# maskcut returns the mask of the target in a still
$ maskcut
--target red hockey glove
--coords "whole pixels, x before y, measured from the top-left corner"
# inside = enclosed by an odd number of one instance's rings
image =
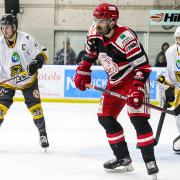
[[[143,83],[139,81],[135,81],[132,86],[129,92],[127,98],[128,96],[127,101],[127,105],[129,105],[129,106],[134,108],[135,109],[139,109],[142,105],[142,103],[144,99],[144,94],[145,90],[144,89],[144,85]]]
[[[91,72],[90,68],[92,64],[91,64],[87,62],[83,62],[82,65],[78,66],[76,72],[74,79],[75,86],[82,91],[85,91],[86,89],[85,84],[89,84],[91,81],[91,74],[92,70]]]

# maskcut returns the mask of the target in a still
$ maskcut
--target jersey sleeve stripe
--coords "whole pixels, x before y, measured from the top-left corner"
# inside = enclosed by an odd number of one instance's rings
[[[133,49],[129,52],[126,54],[126,58],[129,59],[134,56],[140,53],[142,51],[137,45],[137,47]]]
[[[131,66],[135,68],[136,67],[148,61],[147,60],[145,56],[145,55],[141,57],[131,62],[130,61]]]

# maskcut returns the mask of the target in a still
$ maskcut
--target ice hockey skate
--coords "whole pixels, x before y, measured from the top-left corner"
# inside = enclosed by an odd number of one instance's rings
[[[157,174],[159,171],[159,170],[155,161],[151,161],[147,163],[146,162],[146,166],[148,175],[151,175],[153,180],[157,180]]]
[[[110,160],[103,165],[105,169],[106,172],[112,172],[117,173],[126,172],[130,172],[134,170],[134,169],[131,163],[132,162],[130,158],[128,157],[121,159],[116,159],[118,158]]]
[[[180,154],[180,134],[178,137],[177,136],[173,142],[173,150],[176,152],[174,153]]]
[[[47,152],[47,148],[49,147],[49,142],[48,141],[47,134],[43,133],[45,134],[41,134],[40,137],[40,141],[41,147],[45,150],[43,151]]]

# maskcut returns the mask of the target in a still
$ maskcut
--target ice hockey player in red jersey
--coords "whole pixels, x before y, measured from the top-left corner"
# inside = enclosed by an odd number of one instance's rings
[[[158,171],[154,153],[154,141],[152,129],[148,121],[150,117],[150,113],[148,108],[142,105],[143,100],[144,101],[148,102],[149,98],[149,80],[148,78],[151,71],[147,56],[140,42],[138,41],[137,36],[129,27],[116,24],[119,17],[119,13],[118,8],[114,5],[106,3],[99,4],[93,12],[94,22],[89,31],[86,42],[86,50],[88,55],[85,55],[81,63],[77,68],[76,73],[74,78],[75,86],[82,91],[86,90],[85,84],[91,83],[91,67],[95,60],[98,59],[108,75],[108,81],[106,89],[119,93],[128,97],[128,99],[126,100],[111,96],[107,94],[103,93],[101,99],[98,111],[98,120],[105,130],[109,144],[116,158],[103,164],[106,171],[133,171],[132,162],[125,139],[123,128],[117,120],[117,118],[123,107],[127,104],[129,118],[135,129],[137,134],[137,144],[140,150],[147,169],[148,174],[153,176],[154,179],[156,179]]]

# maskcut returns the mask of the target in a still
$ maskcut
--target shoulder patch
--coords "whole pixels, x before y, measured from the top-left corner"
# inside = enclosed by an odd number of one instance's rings
[[[135,36],[129,31],[128,30],[124,31],[124,32],[120,34],[115,43],[122,48],[123,48],[131,41],[135,39]]]
[[[139,43],[138,42],[134,40],[135,41],[130,42],[126,47],[125,50],[126,48],[126,53],[128,53],[132,50],[138,47],[139,47]]]

